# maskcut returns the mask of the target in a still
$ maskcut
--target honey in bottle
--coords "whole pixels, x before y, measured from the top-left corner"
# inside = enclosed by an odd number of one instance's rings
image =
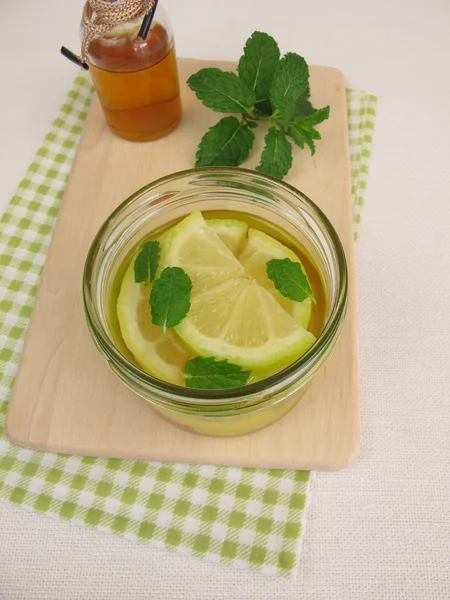
[[[89,47],[88,58],[92,78],[109,127],[117,135],[128,140],[140,142],[157,139],[171,132],[179,123],[181,116],[181,106],[177,65],[174,43],[168,20],[160,6],[145,40],[138,36],[141,21],[119,25],[111,32],[92,41]]]

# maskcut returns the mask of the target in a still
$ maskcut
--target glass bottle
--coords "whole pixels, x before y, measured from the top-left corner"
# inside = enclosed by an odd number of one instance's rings
[[[158,6],[146,39],[141,39],[138,35],[143,18],[119,25],[102,37],[94,39],[89,45],[87,57],[93,81],[108,125],[115,134],[126,139],[139,142],[157,139],[171,132],[181,120],[181,107],[178,72],[173,35],[168,16],[164,8]]]

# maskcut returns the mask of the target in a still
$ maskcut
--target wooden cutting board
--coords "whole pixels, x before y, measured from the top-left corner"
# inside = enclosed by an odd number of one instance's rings
[[[217,122],[219,115],[202,106],[183,82],[182,89],[184,116],[180,125],[170,136],[155,142],[137,144],[117,138],[107,129],[98,100],[94,100],[88,115],[45,266],[7,416],[6,433],[13,442],[29,448],[92,456],[294,469],[334,470],[346,467],[358,451],[359,430],[352,207],[345,86],[342,74],[333,68],[311,67],[312,102],[317,106],[331,105],[331,118],[320,127],[322,138],[312,159],[306,151],[295,149],[294,165],[286,180],[306,194],[324,210],[336,228],[345,248],[349,264],[350,286],[349,310],[339,343],[297,407],[277,423],[259,432],[235,438],[214,438],[198,436],[179,429],[159,417],[149,404],[127,389],[112,373],[92,342],[85,321],[81,290],[82,272],[87,251],[98,228],[114,208],[137,189],[164,175],[193,166],[197,143],[207,128]],[[194,60],[180,60],[179,65],[181,83],[199,69],[212,64]],[[258,135],[260,143],[244,167],[255,168],[263,135]],[[213,63],[222,69],[233,70],[234,63]]]

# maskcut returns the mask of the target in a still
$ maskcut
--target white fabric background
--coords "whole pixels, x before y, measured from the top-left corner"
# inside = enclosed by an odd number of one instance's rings
[[[362,0],[276,0],[228,0],[224,2],[161,0],[172,14],[179,56],[236,59],[245,38],[256,28],[272,33],[284,50],[299,51],[312,63],[333,65],[343,70],[351,87],[365,88],[379,97],[374,151],[357,252],[362,429],[361,456],[348,471],[317,475],[297,582],[274,579],[184,558],[40,516],[0,503],[0,600],[156,599],[303,600],[447,600],[450,596],[450,486],[449,482],[450,384],[450,141],[450,6],[447,0],[380,0],[376,3]],[[3,0],[0,5],[0,49],[2,82],[0,86],[0,210],[6,206],[76,72],[57,52],[62,42],[77,51],[78,21],[83,0],[48,0],[44,2]]]

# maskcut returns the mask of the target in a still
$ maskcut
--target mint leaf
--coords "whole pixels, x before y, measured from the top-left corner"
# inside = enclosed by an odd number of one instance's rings
[[[253,90],[249,89],[243,81],[233,72],[224,72],[217,68],[205,68],[192,75],[187,81],[188,86],[194,91],[197,97],[206,106],[218,112],[241,113],[249,113],[256,99]]]
[[[294,120],[295,124],[303,128],[310,128],[315,126],[321,123],[329,118],[330,110],[330,106],[325,107],[320,109],[314,109],[306,115],[302,115]]]
[[[280,179],[284,177],[292,166],[292,146],[286,138],[285,133],[274,126],[272,126],[265,137],[265,147],[262,153],[260,163],[256,168],[256,170]]]
[[[161,273],[159,277],[153,284],[149,301],[151,307],[152,323],[163,328],[165,335],[167,328],[176,326],[184,319],[190,308],[190,296],[192,284],[190,279],[183,269],[176,267],[167,267]]]
[[[249,89],[253,90],[258,101],[269,99],[271,83],[280,58],[280,51],[277,42],[269,35],[263,32],[255,31],[247,41],[244,48],[244,52],[239,61],[238,68],[239,77],[246,85]]]
[[[299,98],[309,92],[309,71],[308,66],[304,58],[294,53],[287,53],[280,61],[272,82],[270,92],[270,100],[273,108],[278,111],[281,121],[286,124],[289,122],[295,113],[296,103]]]
[[[315,145],[313,139],[313,133],[315,130],[310,131],[295,127],[295,125],[290,125],[288,129],[287,133],[302,150],[305,145],[309,146],[312,156],[315,152]]]
[[[283,259],[273,259],[267,262],[267,275],[271,280],[279,292],[284,296],[294,301],[301,302],[308,298],[312,298],[312,291],[307,277],[302,268],[301,263],[292,261],[288,258]]]
[[[135,283],[144,283],[148,285],[153,281],[156,275],[158,264],[160,249],[160,245],[158,241],[150,241],[143,245],[134,262],[134,267]]]
[[[243,370],[240,366],[230,363],[226,360],[217,360],[213,357],[197,357],[186,362],[185,366],[186,382],[186,387],[201,389],[228,389],[242,386],[246,384],[252,371]]]
[[[223,118],[204,135],[199,145],[196,157],[195,167],[208,166],[236,166],[242,163],[248,156],[253,146],[255,137],[253,132],[249,128],[247,122],[241,122],[235,117],[230,116]]]
[[[255,121],[246,121],[247,126],[251,129],[254,129],[258,127],[258,123]]]
[[[314,129],[314,126],[319,124],[329,117],[330,108],[329,106],[319,109],[313,109],[311,105],[311,111],[308,107],[308,114],[298,117],[294,121],[290,123],[287,132],[294,140],[299,147],[303,149],[305,144],[309,146],[312,156],[315,152],[315,148],[314,139],[321,139],[320,133]]]
[[[310,102],[306,96],[303,96],[298,99],[296,103],[294,115],[294,119],[297,117],[310,115],[315,110]]]

